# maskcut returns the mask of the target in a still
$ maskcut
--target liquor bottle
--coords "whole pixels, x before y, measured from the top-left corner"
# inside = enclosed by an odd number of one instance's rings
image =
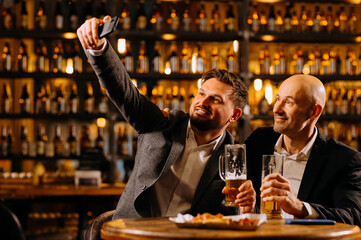
[[[44,85],[43,87],[42,85],[39,91],[38,91],[36,95],[35,106],[35,112],[36,114],[40,114],[45,113],[45,109],[42,107],[44,107],[43,102],[43,98],[45,91]]]
[[[346,60],[346,74],[350,75],[354,75],[355,73],[355,57],[354,52],[351,48],[350,46],[347,47]]]
[[[296,73],[300,74],[301,73],[303,72],[304,60],[304,54],[302,49],[300,45],[297,49],[297,53],[296,68]]]
[[[148,73],[149,71],[149,60],[147,55],[146,54],[146,45],[145,41],[141,41],[140,43],[139,56],[138,54],[137,65],[137,72],[140,73]]]
[[[66,102],[63,93],[62,88],[61,86],[57,86],[56,89],[56,93],[53,99],[52,100],[52,114],[56,114],[60,115],[65,113],[66,107]]]
[[[358,144],[356,133],[356,127],[353,123],[351,126],[351,139],[349,143],[349,145],[350,147],[356,149],[354,150],[358,150],[359,147]]]
[[[28,72],[28,56],[26,46],[24,42],[22,40],[19,47],[19,48],[17,60],[18,62],[18,68],[19,72]]]
[[[316,45],[314,52],[315,57],[314,64],[314,73],[312,73],[317,75],[320,74],[321,64],[321,53],[319,48],[320,47]]]
[[[291,28],[292,32],[297,32],[299,28],[299,22],[298,18],[296,14],[296,10],[293,10],[291,18]]]
[[[264,94],[261,100],[260,100],[258,108],[259,110],[259,114],[262,115],[268,115],[270,110],[270,105],[268,103],[267,99],[266,99]]]
[[[254,2],[252,6],[252,10],[249,15],[247,21],[247,22],[250,26],[252,31],[254,32],[258,32],[260,29],[260,20],[258,12],[256,3]]]
[[[186,112],[186,108],[185,97],[186,93],[185,88],[181,87],[183,88],[180,88],[179,101],[179,108],[181,111]]]
[[[9,148],[8,146],[7,131],[7,127],[4,125],[2,125],[1,129],[1,133],[0,144],[1,148],[0,151],[1,149],[0,156],[3,157],[8,157],[9,155],[9,151],[8,153]]]
[[[163,65],[162,63],[162,59],[159,53],[159,43],[160,42],[156,41],[154,46],[154,50],[153,61],[152,60],[153,64],[153,72],[155,72],[160,73],[161,71],[161,66]]]
[[[29,148],[28,133],[28,129],[26,125],[22,125],[21,127],[20,134],[20,155],[23,157],[27,157],[29,154]]]
[[[45,2],[44,0],[40,0],[38,7],[38,9],[36,13],[35,21],[36,29],[42,30],[46,30],[47,26],[47,16],[45,12]]]
[[[80,47],[77,41],[74,41],[74,46],[73,44],[72,52],[73,68],[74,72],[78,73],[82,73],[83,71],[83,61],[80,55]]]
[[[341,50],[337,49],[336,54],[336,74],[340,75],[342,73],[341,69],[342,67],[341,62],[340,51]]]
[[[286,7],[286,11],[284,17],[284,24],[283,22],[284,27],[284,31],[287,32],[291,32],[292,30],[292,25],[291,23],[292,19],[291,8],[291,4],[289,3],[287,3]]]
[[[196,72],[198,73],[202,73],[206,71],[205,67],[206,65],[205,53],[203,48],[202,48],[200,43],[198,43],[197,55],[196,60]]]
[[[259,14],[259,30],[260,32],[264,32],[268,31],[268,15],[267,17],[264,11],[265,10],[261,10]]]
[[[273,56],[274,73],[275,74],[277,75],[280,74],[280,53],[278,49],[276,48],[274,53]]]
[[[77,114],[79,111],[79,97],[77,89],[77,87],[76,83],[73,83],[72,86],[71,95],[70,93],[68,104],[69,102],[69,113],[73,114]]]
[[[284,23],[283,18],[281,14],[281,12],[279,9],[276,13],[275,24],[275,31],[278,32],[284,32]]]
[[[350,89],[349,92],[350,92],[349,94],[350,98],[349,103],[350,104],[349,109],[349,115],[355,116],[356,114],[356,104],[357,100],[356,89]]]
[[[232,72],[236,72],[236,66],[237,64],[236,57],[235,55],[233,46],[230,46],[227,54],[227,69]]]
[[[133,57],[131,51],[131,44],[128,40],[126,43],[126,52],[123,58],[122,59],[123,65],[124,63],[125,69],[129,72],[133,72],[134,70],[134,62]]]
[[[98,127],[97,137],[95,141],[95,145],[97,149],[98,148],[102,154],[104,151],[104,144],[103,129],[102,127]]]
[[[129,145],[128,138],[126,134],[126,129],[125,125],[121,125],[118,130],[117,143],[117,154],[120,156],[128,156],[129,154]]]
[[[177,12],[175,4],[173,4],[170,11],[170,16],[167,20],[168,25],[169,25],[171,31],[178,31],[179,29],[180,20]]]
[[[46,134],[45,128],[43,125],[39,124],[36,139],[36,153],[38,157],[44,157],[45,155],[46,143],[47,145],[48,138]]]
[[[9,114],[11,113],[12,105],[12,99],[9,93],[8,92],[8,88],[6,83],[4,83],[3,86],[3,90],[1,99],[1,113],[4,114]]]
[[[312,16],[311,15],[311,11],[309,10],[307,10],[307,14],[306,27],[306,31],[308,32],[312,32],[314,27],[314,23],[313,19],[314,20]]]
[[[45,57],[42,50],[42,46],[41,42],[38,42],[36,49],[36,71],[39,72],[44,72],[45,70]]]
[[[53,51],[52,60],[52,69],[54,73],[61,73],[63,68],[63,50],[61,42],[58,42],[54,47]]]
[[[22,0],[21,5],[21,29],[24,30],[28,30],[28,14],[26,6],[26,0]]]
[[[50,85],[47,83],[45,87],[45,91],[42,99],[43,104],[43,108],[45,111],[45,113],[51,113],[51,99],[49,95],[50,91]]]
[[[218,68],[219,66],[219,60],[218,49],[216,45],[217,44],[214,44],[211,51],[210,60],[210,69]]]
[[[106,90],[104,88],[100,87],[100,96],[98,106],[98,112],[104,114],[106,114],[108,111],[108,96],[106,94]]]
[[[201,32],[206,32],[207,30],[207,22],[205,6],[202,2],[201,7],[198,11],[197,17],[196,20],[197,30]]]
[[[315,7],[315,12],[313,20],[313,26],[312,31],[317,33],[320,32],[321,32],[321,14],[319,5],[317,4]]]
[[[345,9],[343,5],[341,5],[339,13],[339,19],[340,23],[339,24],[339,32],[344,33],[348,32],[347,31],[347,26],[348,18],[346,14]]]
[[[12,71],[12,58],[10,48],[9,42],[7,41],[6,40],[4,47],[3,46],[2,61],[3,71],[9,72]]]
[[[169,59],[171,72],[173,73],[175,72],[179,72],[179,63],[177,53],[177,49],[176,42],[172,41],[171,44],[170,49],[171,53]]]
[[[123,30],[130,30],[131,26],[131,20],[130,13],[128,7],[128,1],[126,0],[123,2],[123,6],[122,11],[120,15],[120,23]]]
[[[319,15],[321,15],[321,19],[320,23],[321,27],[321,32],[323,32],[323,33],[327,32],[328,23],[327,20],[326,15],[325,15],[323,10],[321,10],[321,14]]]
[[[153,30],[157,31],[161,31],[162,29],[163,22],[163,18],[160,11],[160,4],[159,0],[158,0],[154,6],[153,8],[153,12],[152,16],[150,20],[150,22],[152,26]]]
[[[355,96],[356,95],[355,109],[355,113],[358,117],[359,116],[361,115],[361,98],[360,89],[358,89],[357,88],[356,92]]]
[[[89,129],[88,127],[84,125],[81,130],[81,136],[80,140],[81,154],[83,155],[85,153],[92,147],[90,138],[89,137]]]
[[[210,21],[211,28],[213,32],[220,32],[221,30],[220,17],[221,19],[218,3],[215,3],[214,8],[212,11],[212,15]]]
[[[69,153],[70,157],[76,157],[78,154],[78,144],[76,138],[76,127],[75,125],[71,125],[69,128],[68,136],[67,140],[68,150],[69,148]]]
[[[329,53],[329,74],[336,74],[337,72],[336,62],[337,54],[336,56],[336,51],[333,45],[331,45]]]
[[[270,52],[268,44],[267,43],[264,49],[264,72],[262,73],[266,74],[270,74],[271,64]]]
[[[3,20],[3,25],[5,30],[10,30],[14,29],[15,17],[12,12],[10,8],[8,7],[4,7],[2,14]]]
[[[348,96],[349,95],[349,91],[346,87],[345,89],[340,102],[340,111],[341,115],[348,115],[349,113],[349,106],[350,104]]]
[[[322,74],[325,75],[329,74],[330,58],[329,53],[327,49],[324,49],[322,52]]]
[[[334,115],[335,113],[335,95],[334,97],[332,87],[329,91],[327,100],[326,102],[325,111],[327,115]]]
[[[165,95],[165,97],[164,104],[166,108],[172,109],[172,98],[173,98],[172,94],[172,90],[171,88],[167,88],[165,92],[166,92]]]
[[[190,16],[190,10],[189,3],[190,2],[186,1],[186,5],[182,16],[183,16],[182,21],[182,30],[185,31],[190,31],[191,29],[192,20]]]
[[[189,73],[191,69],[191,55],[189,46],[187,41],[183,42],[183,45],[181,53],[180,62],[181,67],[180,68],[180,72],[183,73]]]
[[[286,64],[287,62],[285,54],[285,49],[283,45],[281,45],[279,49],[280,61],[280,74],[285,74],[287,73],[287,69]]]
[[[235,31],[236,27],[235,29],[236,21],[235,16],[233,10],[233,6],[231,2],[229,2],[226,14],[226,18],[224,20],[225,31],[226,31],[230,32]]]
[[[276,18],[275,13],[274,6],[275,5],[271,4],[269,13],[268,18],[267,30],[271,32],[274,32],[276,30],[275,25]]]
[[[326,32],[329,33],[333,32],[334,22],[332,10],[332,6],[330,4],[327,8],[326,18],[327,24]]]
[[[172,88],[172,92],[171,105],[170,103],[171,109],[179,109],[180,102],[179,99],[179,90],[178,86],[174,85]]]
[[[30,97],[28,91],[27,84],[24,84],[22,89],[22,93],[19,99],[20,109],[20,113],[26,114],[30,114],[31,110],[31,104]]]
[[[76,30],[79,26],[79,17],[78,13],[76,9],[76,0],[71,0],[69,3],[70,7],[69,20],[69,29],[72,30]]]
[[[87,83],[86,86],[86,92],[84,98],[84,112],[89,114],[94,113],[94,101],[93,88],[91,84],[89,83]]]
[[[158,97],[156,103],[156,104],[160,109],[164,109],[165,107],[165,105],[163,97],[163,88],[162,86],[158,86]]]
[[[61,5],[61,1],[59,0],[57,0],[56,4],[55,13],[55,29],[60,30],[62,30],[64,27],[64,16],[62,12]]]
[[[56,125],[55,130],[55,135],[53,140],[54,148],[54,155],[55,157],[59,157],[63,155],[64,147],[63,138],[62,140],[61,131],[61,127],[60,125]]]
[[[361,46],[360,46],[358,58],[357,64],[358,68],[358,74],[361,75]]]
[[[140,0],[139,4],[137,6],[137,12],[136,25],[136,29],[141,30],[145,30],[147,26],[147,20],[144,9],[144,0]]]
[[[350,9],[350,16],[348,21],[349,31],[351,34],[355,34],[359,32],[357,30],[358,26],[358,18],[356,14],[355,15],[355,10],[353,6],[351,6]]]
[[[306,21],[307,23],[308,16],[307,18],[307,14],[304,3],[301,8],[301,10],[299,20],[299,32],[306,32],[307,28]]]
[[[8,125],[7,132],[7,151],[6,151],[8,155],[6,156],[11,156],[12,154],[12,145],[13,141],[12,134],[12,128],[9,126]]]

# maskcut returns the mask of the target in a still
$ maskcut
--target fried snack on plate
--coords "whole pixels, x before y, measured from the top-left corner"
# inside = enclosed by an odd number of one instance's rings
[[[220,213],[219,213],[215,215],[209,213],[205,213],[201,214],[199,213],[190,221],[188,222],[193,223],[204,223],[202,224],[211,223],[224,223],[228,224],[230,220],[231,219],[226,218]]]

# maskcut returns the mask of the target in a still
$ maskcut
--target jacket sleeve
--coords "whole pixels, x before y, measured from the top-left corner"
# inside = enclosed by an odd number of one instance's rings
[[[335,187],[335,190],[331,193],[329,197],[333,199],[333,207],[327,207],[323,205],[315,203],[310,203],[313,208],[320,214],[319,218],[330,219],[340,222],[361,226],[361,152],[355,152],[350,159],[345,159],[343,160],[348,161],[347,166],[344,177],[340,178],[340,179]],[[348,154],[344,154],[345,158],[347,158]]]
[[[102,55],[98,56],[92,56],[86,49],[85,52],[99,80],[101,86],[106,89],[107,94],[119,110],[128,123],[132,125],[138,133],[144,133],[166,128],[168,121],[164,116],[161,110],[156,105],[149,101],[146,97],[139,93],[138,89],[133,84],[125,68],[109,42]]]

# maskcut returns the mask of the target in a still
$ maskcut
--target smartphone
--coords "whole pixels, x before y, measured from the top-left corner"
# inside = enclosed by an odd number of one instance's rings
[[[288,224],[292,224],[309,225],[334,225],[336,222],[334,220],[326,219],[285,219],[285,223]]]
[[[120,17],[116,16],[114,17],[98,28],[99,37],[101,38],[105,37],[116,30],[117,26],[119,22],[119,18]]]

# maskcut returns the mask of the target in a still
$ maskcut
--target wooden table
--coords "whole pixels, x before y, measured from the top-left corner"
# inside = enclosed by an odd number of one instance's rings
[[[267,239],[328,239],[339,239],[343,238],[352,239],[361,239],[360,227],[339,223],[335,225],[286,225],[283,220],[270,220],[255,231],[205,229],[179,228],[172,222],[165,218],[144,218],[142,219],[122,219],[106,222],[101,229],[101,238],[105,240],[115,240],[140,239],[144,240],[149,239],[160,239],[164,240],[177,239]]]

